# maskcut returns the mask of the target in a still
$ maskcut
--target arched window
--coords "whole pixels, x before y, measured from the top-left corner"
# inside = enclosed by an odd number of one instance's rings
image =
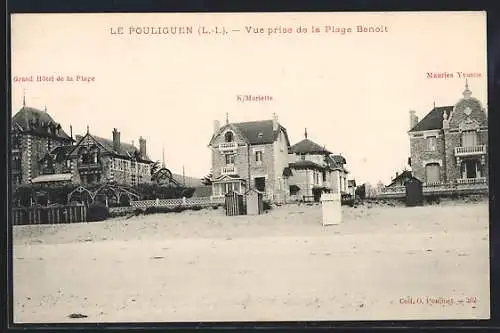
[[[426,182],[428,184],[436,184],[440,183],[440,167],[439,163],[430,163],[425,166],[425,170]]]
[[[464,131],[462,132],[461,141],[461,146],[464,147],[469,147],[476,146],[477,144],[477,132],[475,131]]]
[[[229,131],[225,133],[225,141],[228,142],[233,142],[234,140],[234,136],[232,132],[230,131]]]

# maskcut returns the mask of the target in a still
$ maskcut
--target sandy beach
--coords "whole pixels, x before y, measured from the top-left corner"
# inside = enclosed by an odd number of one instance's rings
[[[489,294],[489,270],[488,201],[466,203],[462,202],[410,208],[366,204],[356,207],[343,207],[343,221],[342,225],[322,227],[321,222],[321,206],[289,205],[277,207],[265,215],[226,217],[222,209],[211,209],[113,219],[101,222],[45,226],[16,226],[13,230],[14,321],[18,323],[93,322],[117,322],[330,320],[486,319],[490,317]],[[73,313],[85,314],[87,318],[75,319],[67,317]]]

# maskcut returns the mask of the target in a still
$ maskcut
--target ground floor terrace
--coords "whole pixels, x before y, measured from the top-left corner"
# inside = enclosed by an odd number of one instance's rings
[[[208,209],[171,214],[160,214],[114,219],[103,222],[56,225],[16,226],[13,230],[13,314],[15,323],[147,322],[198,321],[355,320],[484,319],[490,318],[488,202],[465,203],[443,202],[439,205],[408,208],[365,204],[357,207],[343,207],[343,224],[336,226],[321,226],[321,205],[286,205],[259,216],[225,216],[223,209]],[[72,314],[83,314],[85,318],[68,318]]]

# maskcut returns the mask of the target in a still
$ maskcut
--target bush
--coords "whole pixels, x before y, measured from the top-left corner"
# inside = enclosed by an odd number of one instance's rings
[[[110,216],[109,211],[109,209],[104,205],[100,203],[94,203],[89,205],[88,210],[87,217],[88,221],[101,221],[106,219]]]
[[[195,188],[190,187],[176,186],[163,186],[158,184],[152,183],[141,183],[143,184],[138,184],[135,188],[136,191],[141,194],[143,200],[167,199],[176,199],[184,197],[191,198],[195,192]]]
[[[265,211],[270,210],[272,209],[272,205],[270,201],[268,200],[264,200],[263,203],[263,210]]]

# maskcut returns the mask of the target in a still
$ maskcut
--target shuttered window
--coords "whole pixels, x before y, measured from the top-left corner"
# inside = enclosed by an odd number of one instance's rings
[[[440,181],[440,165],[437,163],[430,163],[432,164],[427,164],[425,168],[426,174],[426,183],[431,184],[439,183]]]

